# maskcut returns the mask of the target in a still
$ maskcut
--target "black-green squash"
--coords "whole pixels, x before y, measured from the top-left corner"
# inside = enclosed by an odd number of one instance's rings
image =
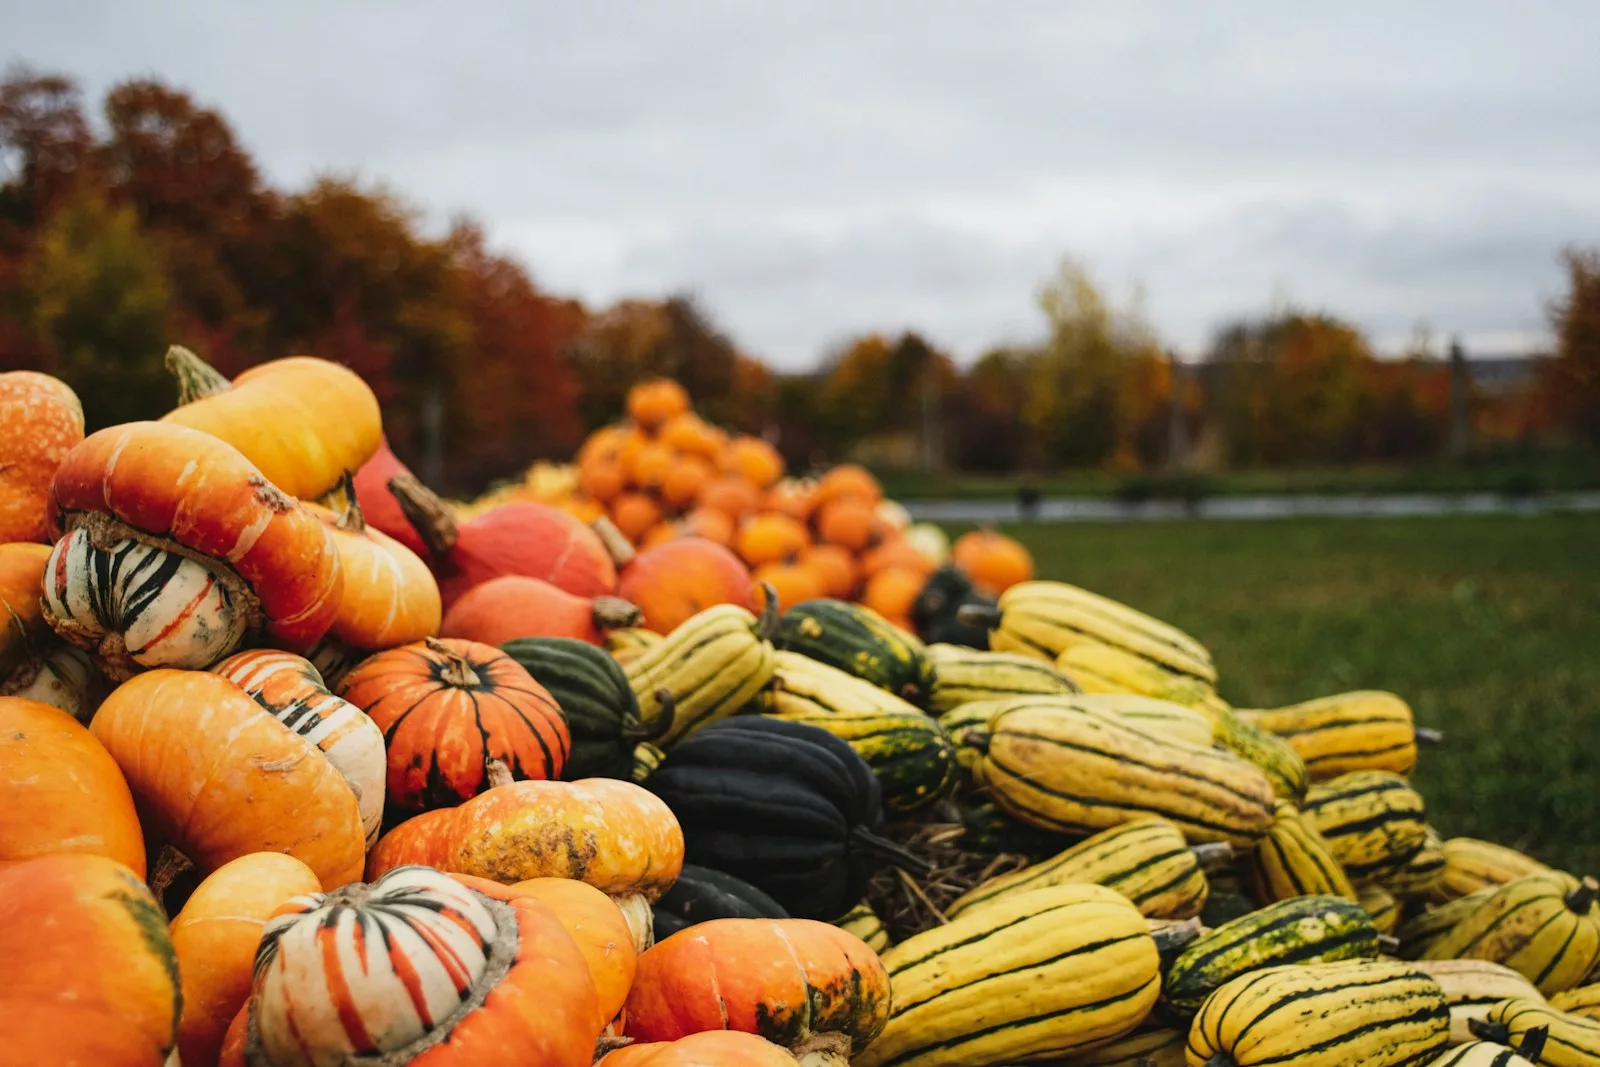
[[[570,781],[591,777],[630,779],[634,765],[634,751],[639,742],[658,738],[671,724],[671,715],[665,715],[647,727],[642,721],[637,701],[622,667],[606,651],[586,642],[568,638],[536,637],[508,641],[500,648],[546,688],[555,699],[567,721],[572,740],[572,750],[563,770],[563,779]]]
[[[658,940],[689,926],[710,920],[728,918],[759,919],[781,919],[790,917],[785,909],[756,887],[723,872],[686,863],[674,885],[653,904],[654,930]]]
[[[977,592],[970,578],[952,564],[939,569],[927,581],[912,605],[911,620],[918,633],[927,644],[944,643],[982,650],[989,650],[989,630],[985,624],[962,621],[958,613],[963,606],[994,609],[996,601]]]
[[[866,606],[832,599],[815,599],[796,604],[781,615],[773,642],[777,649],[791,651],[836,668],[898,696],[921,709],[926,709],[932,680],[923,649],[876,612]]]

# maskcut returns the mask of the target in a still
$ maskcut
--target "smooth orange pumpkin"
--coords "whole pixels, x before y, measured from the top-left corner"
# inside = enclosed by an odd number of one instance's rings
[[[731,546],[734,532],[734,521],[728,514],[714,508],[704,506],[693,509],[684,519],[682,528],[684,536],[698,537],[726,547]]]
[[[178,1036],[181,1063],[202,1066],[215,1063],[228,1026],[250,995],[254,958],[267,920],[290,898],[320,892],[321,886],[313,870],[292,856],[272,852],[248,854],[223,865],[200,883],[168,928],[181,976],[183,1006]]]
[[[628,428],[615,424],[599,428],[590,434],[581,445],[575,459],[580,465],[594,459],[605,458],[614,460],[618,458],[621,446],[628,433]]]
[[[0,697],[0,868],[44,854],[68,852],[107,856],[144,877],[146,858],[143,834],[126,779],[114,759],[88,729],[63,710],[20,697]]]
[[[179,379],[180,405],[161,420],[203,431],[232,444],[274,484],[291,496],[307,499],[319,497],[335,487],[346,470],[357,470],[375,454],[382,439],[381,417],[376,396],[358,375],[338,364],[308,356],[297,356],[259,364],[230,382],[192,352],[174,345],[167,354],[167,367]]]
[[[640,382],[631,387],[626,398],[626,411],[633,421],[648,431],[653,431],[674,417],[686,413],[690,406],[689,396],[682,386],[674,380],[666,378],[658,378]]]
[[[763,439],[747,435],[739,435],[730,440],[718,457],[718,465],[723,471],[738,474],[759,490],[764,490],[778,481],[784,475],[784,464],[781,456],[773,446]]]
[[[452,605],[444,620],[440,635],[496,646],[520,637],[568,637],[603,646],[606,630],[636,625],[642,617],[639,609],[628,601],[612,596],[589,598],[575,596],[539,579],[509,574],[473,587]]]
[[[642,954],[626,1008],[626,1035],[642,1041],[672,1041],[697,1032],[728,1029],[755,1034],[802,1055],[814,1051],[841,1063],[867,1046],[886,1025],[891,1004],[888,975],[875,953],[856,936],[826,923],[809,920],[721,919],[700,923],[667,938]]]
[[[306,505],[327,528],[344,574],[343,590],[337,612],[327,634],[354,649],[381,650],[438,634],[442,610],[439,588],[427,565],[409,548],[366,523],[352,487],[346,482],[345,497],[337,511],[314,505]]]
[[[0,372],[0,448],[0,542],[48,541],[47,501],[50,483],[64,456],[84,438],[84,419],[79,399],[68,385],[49,375],[31,371]]]
[[[664,502],[673,508],[681,510],[691,507],[698,499],[714,475],[714,470],[706,459],[696,456],[683,456],[678,458],[660,484],[659,491]]]
[[[817,527],[820,539],[828,543],[838,545],[856,554],[862,553],[875,545],[880,537],[880,524],[872,505],[857,497],[845,497],[822,504],[817,514]]]
[[[825,594],[822,576],[801,563],[774,562],[766,564],[756,569],[752,577],[755,589],[770,588],[776,594],[780,611],[805,601],[820,598]]]
[[[373,655],[341,679],[339,694],[366,712],[383,732],[388,755],[388,801],[400,811],[416,811],[458,804],[487,789],[490,760],[502,761],[516,779],[558,778],[570,751],[570,734],[557,702],[524,668],[493,646],[467,640],[431,639]]]
[[[740,526],[735,539],[735,548],[746,562],[753,567],[776,562],[794,562],[810,542],[807,528],[796,519],[776,512],[768,512],[749,517]]]
[[[898,567],[889,567],[880,571],[867,582],[860,601],[888,619],[901,620],[910,619],[912,606],[927,580],[926,575],[921,572]]]
[[[761,491],[741,474],[731,473],[721,475],[708,482],[702,491],[699,500],[701,506],[718,510],[732,519],[737,520],[758,510],[762,501]]]
[[[604,523],[597,523],[595,528],[613,553],[620,572],[619,593],[642,612],[644,627],[665,634],[704,609],[723,602],[754,610],[750,572],[733,552],[719,544],[698,536],[680,537],[635,554],[626,541]]]
[[[658,436],[661,442],[687,456],[693,456],[710,461],[715,460],[726,443],[726,435],[720,430],[704,422],[692,412],[685,412],[671,418],[660,428]]]
[[[800,556],[800,563],[817,577],[822,584],[825,597],[843,600],[852,599],[858,583],[858,573],[855,558],[849,551],[837,545],[817,544],[807,548]]]
[[[578,469],[578,482],[580,490],[597,501],[608,502],[617,497],[627,487],[627,476],[620,459],[614,456],[599,456],[579,462]]]
[[[681,523],[667,520],[658,523],[647,531],[641,540],[639,546],[640,550],[647,550],[685,535]]]
[[[619,495],[611,504],[611,520],[631,542],[636,543],[662,516],[661,506],[652,496],[639,492],[629,491]]]
[[[8,1064],[83,1067],[162,1067],[177,1041],[180,995],[177,965],[161,911],[144,883],[127,867],[102,856],[56,852],[0,871],[0,975],[0,1035],[4,1036],[3,1060]]]
[[[170,843],[206,874],[249,852],[286,852],[310,866],[326,888],[360,878],[365,838],[358,802],[347,780],[317,746],[272,715],[235,684],[211,673],[157,669],[134,677],[109,694],[89,727],[120,767],[151,835]]]
[[[817,487],[814,482],[798,480],[785,480],[780,482],[769,491],[766,501],[766,508],[777,511],[803,523],[808,523],[817,505]]]
[[[820,479],[817,490],[818,503],[824,503],[846,499],[854,499],[874,505],[882,498],[882,486],[866,468],[853,464],[842,464],[827,471]]]
[[[202,670],[258,634],[292,651],[308,651],[333,624],[343,592],[343,572],[328,532],[311,511],[278,489],[230,443],[186,426],[147,422],[118,425],[92,434],[66,456],[51,486],[51,525],[62,535],[53,552],[44,589],[46,618],[67,641],[94,653],[120,678],[142,667],[176,666]]]
[[[951,558],[955,565],[972,579],[975,586],[986,595],[997,596],[1013,585],[1033,579],[1034,563],[1029,551],[1016,540],[992,530],[978,529],[964,534],[952,545]]]
[[[649,491],[658,490],[672,470],[676,462],[676,454],[671,448],[658,442],[647,442],[630,457],[627,473],[631,485]]]
[[[654,1042],[638,1043],[610,1052],[597,1061],[596,1067],[795,1067],[799,1063],[788,1051],[757,1036],[736,1031],[708,1031],[689,1035],[672,1042]]]
[[[929,576],[936,568],[928,557],[897,533],[862,555],[860,562],[861,575],[868,580],[883,570],[894,567]]]

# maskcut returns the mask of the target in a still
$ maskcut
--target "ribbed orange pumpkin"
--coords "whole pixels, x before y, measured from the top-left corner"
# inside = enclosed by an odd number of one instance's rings
[[[704,422],[692,412],[686,412],[669,419],[661,428],[658,435],[661,442],[685,455],[698,457],[710,461],[716,458],[726,443],[726,435],[720,430]]]
[[[770,562],[794,562],[809,543],[810,538],[804,525],[794,518],[775,512],[768,512],[749,517],[739,527],[735,540],[735,547],[743,559],[754,568]]]
[[[344,573],[343,593],[328,635],[354,649],[381,650],[436,635],[441,621],[441,601],[438,586],[426,564],[409,548],[366,523],[352,487],[346,482],[346,498],[337,512],[313,504],[308,507],[327,528]]]
[[[980,591],[991,596],[997,596],[1013,585],[1032,579],[1034,572],[1033,559],[1027,549],[1015,540],[994,530],[972,530],[958,538],[952,547],[951,556],[955,565],[969,576]]]
[[[880,571],[868,581],[863,591],[861,602],[887,618],[898,621],[910,618],[912,605],[926,583],[926,577],[923,573],[899,567],[890,567]]]
[[[44,591],[46,619],[68,641],[96,654],[118,678],[143,667],[168,666],[203,669],[258,634],[294,651],[307,651],[324,635],[336,616],[343,590],[343,572],[327,531],[308,509],[281,492],[233,446],[207,433],[183,426],[147,422],[118,425],[92,434],[67,455],[52,482],[50,512],[53,527],[63,535],[54,550]]]
[[[611,504],[611,519],[630,541],[635,543],[662,518],[662,507],[653,497],[642,492],[628,491],[619,495]]]
[[[629,390],[626,400],[626,409],[629,417],[640,426],[649,431],[653,431],[671,419],[687,412],[690,406],[688,394],[680,384],[670,379],[660,378],[637,383]]]
[[[780,611],[805,601],[820,598],[825,594],[822,575],[799,563],[774,562],[766,564],[756,569],[752,577],[756,590],[767,585],[776,593]]]
[[[817,490],[818,503],[825,503],[837,500],[852,499],[875,505],[882,497],[882,488],[877,479],[865,468],[852,464],[842,464],[827,471],[820,480]]]
[[[691,507],[698,499],[714,475],[713,467],[706,459],[696,456],[684,456],[677,459],[660,485],[660,495],[669,506],[680,510]]]
[[[820,538],[825,542],[838,545],[856,554],[862,553],[877,543],[880,533],[880,524],[872,505],[856,497],[847,497],[824,503],[817,512],[817,527]]]
[[[482,1067],[493,1064],[536,1064],[542,1067],[589,1067],[600,1032],[596,994],[582,950],[547,906],[500,885],[457,879],[427,868],[407,867],[369,885],[355,885],[331,894],[293,898],[269,922],[261,943],[250,1001],[229,1029],[220,1062],[225,1067],[276,1067],[287,1064],[369,1062],[394,1067]]]
[[[182,981],[183,1005],[178,1037],[181,1062],[187,1065],[215,1064],[227,1027],[249,997],[255,956],[265,923],[278,908],[293,897],[320,892],[321,887],[314,871],[291,856],[270,852],[248,854],[223,865],[200,883],[168,928]]]
[[[339,694],[366,712],[384,733],[388,756],[388,798],[391,805],[406,812],[459,804],[488,788],[488,761],[501,760],[517,779],[558,778],[570,750],[570,733],[556,701],[526,670],[493,646],[458,639],[432,639],[373,655],[341,680]]]
[[[718,461],[719,467],[726,472],[740,474],[746,481],[762,491],[777,482],[784,475],[784,464],[782,458],[773,446],[759,438],[741,434],[729,441],[720,455]]]
[[[796,1067],[798,1061],[783,1048],[754,1035],[735,1031],[712,1031],[693,1034],[675,1041],[638,1043],[610,1052],[597,1061],[596,1067]]]
[[[826,544],[818,544],[808,547],[800,556],[801,565],[817,576],[823,586],[825,597],[843,600],[852,599],[858,583],[858,573],[855,558],[849,551],[839,546]]]
[[[444,620],[441,635],[496,646],[520,637],[568,637],[603,646],[605,630],[637,625],[641,618],[640,610],[626,600],[610,596],[591,598],[577,597],[538,579],[508,574],[473,587],[452,605]]]
[[[57,852],[0,871],[0,973],[0,1033],[4,1039],[3,1059],[7,1064],[85,1067],[163,1067],[177,1039],[180,998],[178,970],[162,913],[146,886],[125,866],[101,856]]]
[[[360,878],[365,840],[358,802],[347,780],[316,745],[273,716],[235,684],[212,673],[153,669],[122,684],[101,704],[90,730],[121,767],[148,830],[180,851],[205,874],[249,852],[284,851],[310,866],[327,888]]]
[[[727,1029],[755,1034],[802,1055],[813,1052],[840,1064],[866,1047],[886,1025],[890,1008],[889,978],[877,955],[856,936],[828,924],[811,920],[719,919],[697,924],[663,940],[640,957],[636,977],[626,1005],[626,1035],[642,1041],[672,1041],[697,1032]]]
[[[762,497],[761,491],[741,474],[722,474],[709,482],[702,491],[699,502],[702,507],[712,508],[735,520],[757,511],[761,505]]]
[[[84,438],[84,418],[79,400],[71,388],[53,376],[31,371],[0,372],[0,448],[0,542],[48,541],[49,535],[46,511],[49,487],[58,466],[69,451]]]
[[[118,764],[87,728],[61,709],[17,697],[0,697],[0,867],[59,851],[107,856],[144,877],[146,858],[143,835],[129,787]]]
[[[641,609],[644,627],[665,634],[707,607],[727,602],[753,610],[750,572],[731,550],[697,535],[680,537],[635,554],[629,546],[602,523],[596,523],[596,530],[612,551],[620,572],[619,591],[624,599]]]
[[[311,357],[300,356],[266,362],[248,370],[230,382],[193,353],[176,345],[168,351],[167,366],[179,380],[180,406],[161,420],[203,431],[234,445],[270,481],[289,495],[310,500],[333,490],[346,470],[358,470],[376,452],[382,437],[380,410],[375,395],[362,379],[344,366]]]

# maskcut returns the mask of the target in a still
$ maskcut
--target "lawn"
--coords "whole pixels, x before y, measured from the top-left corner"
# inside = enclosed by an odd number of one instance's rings
[[[1126,602],[1182,627],[1208,645],[1220,670],[1222,694],[1237,706],[1270,706],[1351,689],[1388,688],[1411,702],[1419,722],[1445,731],[1444,744],[1425,751],[1415,780],[1429,802],[1430,819],[1444,834],[1491,837],[1583,874],[1600,868],[1600,515],[1117,525],[1026,525],[1006,528],[1034,551],[1040,575],[1067,580]]]

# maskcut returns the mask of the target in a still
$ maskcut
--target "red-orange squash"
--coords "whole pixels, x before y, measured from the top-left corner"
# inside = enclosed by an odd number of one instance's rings
[[[429,550],[402,510],[398,501],[388,489],[389,482],[399,476],[413,477],[411,472],[390,449],[386,440],[381,438],[378,449],[357,471],[353,480],[353,488],[366,523],[404,545],[424,561],[431,562]]]
[[[626,1007],[626,1034],[641,1041],[672,1041],[697,1032],[729,1029],[755,1034],[800,1054],[818,1053],[840,1064],[866,1047],[886,1025],[890,1008],[889,978],[877,955],[854,935],[825,923],[809,920],[721,919],[700,923],[665,939],[642,955]]]
[[[307,864],[328,889],[360,878],[365,837],[356,796],[345,778],[316,745],[267,711],[233,682],[206,672],[155,670],[130,678],[109,695],[91,722],[91,731],[120,766],[149,832],[182,852],[204,874],[250,852],[283,851]]]
[[[432,639],[374,655],[346,675],[340,683],[339,695],[367,713],[383,732],[387,753],[389,803],[401,811],[419,811],[458,804],[487,789],[490,760],[502,761],[516,779],[551,779],[559,777],[571,747],[570,734],[557,702],[525,669],[495,647],[465,640]]]
[[[752,1034],[734,1031],[710,1031],[690,1035],[672,1042],[651,1042],[634,1044],[608,1053],[597,1062],[596,1067],[795,1067],[798,1062],[788,1051]]]
[[[958,538],[952,547],[951,558],[955,565],[969,576],[980,591],[990,596],[997,596],[1013,585],[1032,579],[1034,572],[1033,559],[1027,549],[1017,541],[994,530],[972,530]]]
[[[67,455],[51,484],[51,524],[62,535],[53,550],[44,587],[45,614],[52,627],[71,643],[95,653],[115,678],[145,667],[205,668],[257,636],[295,651],[308,651],[325,633],[335,618],[343,591],[343,573],[326,529],[308,509],[278,489],[233,446],[206,433],[181,426],[147,422],[120,425],[93,433]]]
[[[899,620],[910,619],[912,606],[926,583],[926,577],[922,572],[895,566],[890,566],[880,571],[867,582],[862,594],[861,602],[890,620],[896,620],[898,625],[904,625]]]
[[[637,625],[642,616],[637,606],[614,596],[578,597],[539,579],[509,574],[473,587],[455,602],[444,617],[441,635],[495,646],[521,637],[567,637],[603,646],[607,630]]]
[[[337,511],[314,505],[306,505],[328,530],[344,575],[343,593],[327,636],[357,650],[382,650],[438,634],[442,612],[439,588],[427,565],[409,548],[366,523],[352,487],[346,482],[343,502]]]
[[[619,593],[624,600],[637,606],[642,613],[644,627],[665,634],[704,609],[724,602],[755,610],[750,571],[730,549],[700,536],[680,537],[637,553],[617,531],[602,519],[594,527],[613,554],[619,570]]]
[[[880,572],[893,567],[915,572],[927,576],[937,569],[930,559],[912,544],[897,533],[868,552],[860,559],[861,576],[869,580]]]
[[[201,430],[232,444],[275,485],[292,496],[310,500],[333,490],[346,470],[357,470],[373,456],[383,438],[377,397],[358,375],[338,364],[305,355],[270,361],[249,369],[231,382],[191,352],[174,345],[167,354],[167,367],[178,378],[181,404],[161,421]]]
[[[178,969],[160,908],[142,881],[125,866],[102,856],[58,852],[0,870],[0,973],[0,1034],[5,1042],[0,1057],[6,1064],[70,1067],[163,1067],[177,1039],[180,1001]]]
[[[321,887],[315,873],[294,857],[280,853],[252,853],[224,864],[201,882],[168,928],[181,978],[183,1005],[178,1037],[181,1063],[200,1067],[215,1063],[228,1025],[249,997],[255,956],[266,921],[290,898],[320,892]]]
[[[0,696],[0,868],[41,855],[62,852],[85,853],[109,857],[144,877],[146,857],[143,835],[129,787],[117,763],[90,731],[65,711],[32,700]]]
[[[642,492],[629,491],[621,494],[610,504],[610,517],[617,527],[633,544],[639,542],[647,531],[662,518],[663,513],[661,507],[654,497]]]
[[[84,418],[79,400],[71,388],[52,376],[32,371],[13,371],[0,374],[0,469],[0,542],[48,541],[49,533],[46,509],[50,482],[65,455],[84,438]]]
[[[269,921],[261,943],[250,1002],[230,1028],[221,1060],[224,1067],[284,1067],[303,1064],[371,1062],[389,1067],[483,1067],[524,1063],[544,1067],[589,1067],[602,1025],[584,954],[559,919],[535,899],[498,885],[458,880],[434,870],[408,866],[369,885],[355,885],[328,895],[294,898]]]
[[[689,410],[690,400],[686,391],[678,382],[664,377],[640,382],[631,387],[626,398],[626,408],[628,415],[634,422],[647,431],[653,431],[675,417],[683,415]]]

